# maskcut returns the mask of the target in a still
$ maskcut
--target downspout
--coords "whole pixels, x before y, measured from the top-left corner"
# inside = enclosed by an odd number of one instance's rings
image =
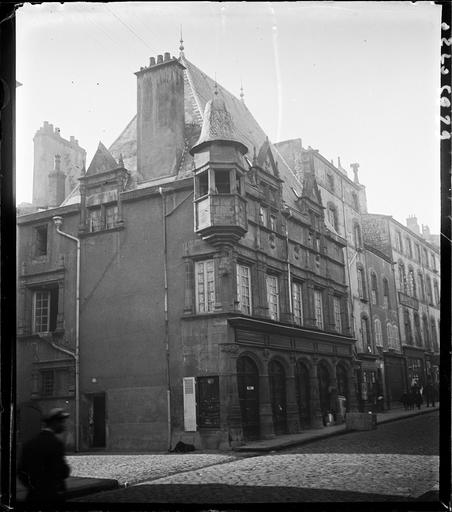
[[[350,269],[353,262],[357,255],[356,251],[351,261],[349,263],[349,256],[347,234],[347,226],[345,208],[345,200],[343,186],[343,182],[341,179],[341,200],[343,213],[344,225],[344,231],[346,243],[345,249],[347,265],[347,274],[349,289],[349,301],[350,305],[351,325],[350,324],[352,337],[355,335],[355,326],[354,309],[354,305],[352,293],[350,273]]]
[[[167,225],[166,218],[167,218],[165,197],[163,187],[158,188],[162,201],[162,223],[163,245],[164,252],[163,265],[164,291],[164,338],[166,366],[167,402],[167,448],[169,452],[171,449],[171,435],[172,431],[171,416],[171,398],[170,377],[169,354],[169,333],[168,310],[168,285],[167,262]]]
[[[292,286],[291,269],[289,251],[289,234],[288,230],[289,222],[291,215],[290,210],[287,218],[286,231],[286,261],[287,265],[288,283],[289,307],[290,316],[291,320],[291,323],[294,323],[293,309],[292,292]]]
[[[167,430],[168,442],[167,447],[169,452],[171,450],[172,434],[171,410],[170,363],[169,336],[168,302],[168,282],[167,259],[168,252],[167,245],[167,217],[170,215],[194,193],[191,192],[178,204],[170,211],[167,214],[165,198],[165,191],[168,190],[160,186],[158,191],[162,199],[162,224],[164,256],[163,264],[164,282],[164,315],[165,331],[164,338],[166,361],[166,373],[167,395]]]
[[[57,233],[76,242],[76,305],[75,338],[75,353],[68,351],[66,352],[74,357],[75,361],[75,451],[79,452],[80,409],[80,393],[79,389],[80,377],[80,359],[79,355],[80,345],[80,266],[80,239],[67,233],[63,232],[60,228],[63,222],[63,218],[60,216],[54,216],[53,219]],[[58,350],[65,351],[65,350],[58,346]]]

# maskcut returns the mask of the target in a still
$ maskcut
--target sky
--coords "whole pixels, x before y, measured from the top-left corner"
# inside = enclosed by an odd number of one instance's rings
[[[73,135],[86,150],[89,165],[100,140],[109,148],[136,113],[136,70],[149,64],[149,58],[167,52],[178,57],[181,26],[186,58],[238,97],[242,83],[246,105],[273,143],[300,137],[304,147],[311,146],[337,165],[338,156],[351,177],[350,163],[360,163],[360,182],[366,186],[369,212],[387,214],[405,224],[407,216],[415,214],[420,224],[427,224],[435,234],[440,228],[439,88],[441,7],[430,2],[380,2],[192,2],[44,3],[40,5],[25,4],[17,10],[16,77],[22,85],[16,89],[16,203],[31,202],[33,167],[33,136],[45,120],[60,128],[62,137]]]

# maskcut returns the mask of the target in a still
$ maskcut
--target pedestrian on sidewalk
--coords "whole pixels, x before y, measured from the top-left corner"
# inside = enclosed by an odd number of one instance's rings
[[[422,397],[420,389],[418,385],[416,384],[414,384],[411,389],[411,391],[413,398],[413,404],[417,406],[418,410],[420,410],[422,402]]]
[[[430,403],[432,404],[432,407],[435,407],[435,403],[434,388],[431,382],[429,381],[425,387],[424,389],[426,400],[426,407],[429,407]]]
[[[65,421],[70,415],[61,408],[54,408],[44,418],[45,426],[38,435],[24,445],[18,468],[18,477],[28,491],[26,501],[35,504],[63,505],[64,499],[64,493],[66,489],[65,480],[70,475],[70,468],[65,460],[65,448],[63,442],[56,436],[65,431],[66,427]]]

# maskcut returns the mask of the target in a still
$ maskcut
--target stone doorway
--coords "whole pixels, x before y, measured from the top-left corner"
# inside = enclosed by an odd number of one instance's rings
[[[260,434],[259,421],[259,374],[257,366],[251,358],[244,356],[237,358],[237,371],[238,391],[241,415],[242,427],[243,433],[245,440],[254,440],[259,439]]]
[[[285,434],[287,431],[287,417],[286,394],[286,376],[283,365],[279,362],[273,359],[269,364],[269,377],[272,411],[274,431],[276,435]]]

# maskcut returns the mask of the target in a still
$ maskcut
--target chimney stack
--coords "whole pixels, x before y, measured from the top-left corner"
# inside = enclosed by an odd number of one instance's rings
[[[156,64],[154,56],[150,58],[150,66],[135,73],[137,77],[137,171],[142,180],[146,180],[175,173],[185,146],[184,137],[185,122],[184,99],[184,66],[176,59],[171,59],[169,52],[165,52],[165,57],[158,55]]]
[[[65,182],[66,178],[65,174],[61,170],[61,156],[57,154],[54,158],[54,170],[49,173],[48,178],[48,205],[51,207],[55,207],[59,206],[64,201],[65,197]]]
[[[406,224],[409,229],[415,233],[419,235],[420,235],[420,228],[417,219],[418,218],[414,215],[410,215],[406,220]]]

